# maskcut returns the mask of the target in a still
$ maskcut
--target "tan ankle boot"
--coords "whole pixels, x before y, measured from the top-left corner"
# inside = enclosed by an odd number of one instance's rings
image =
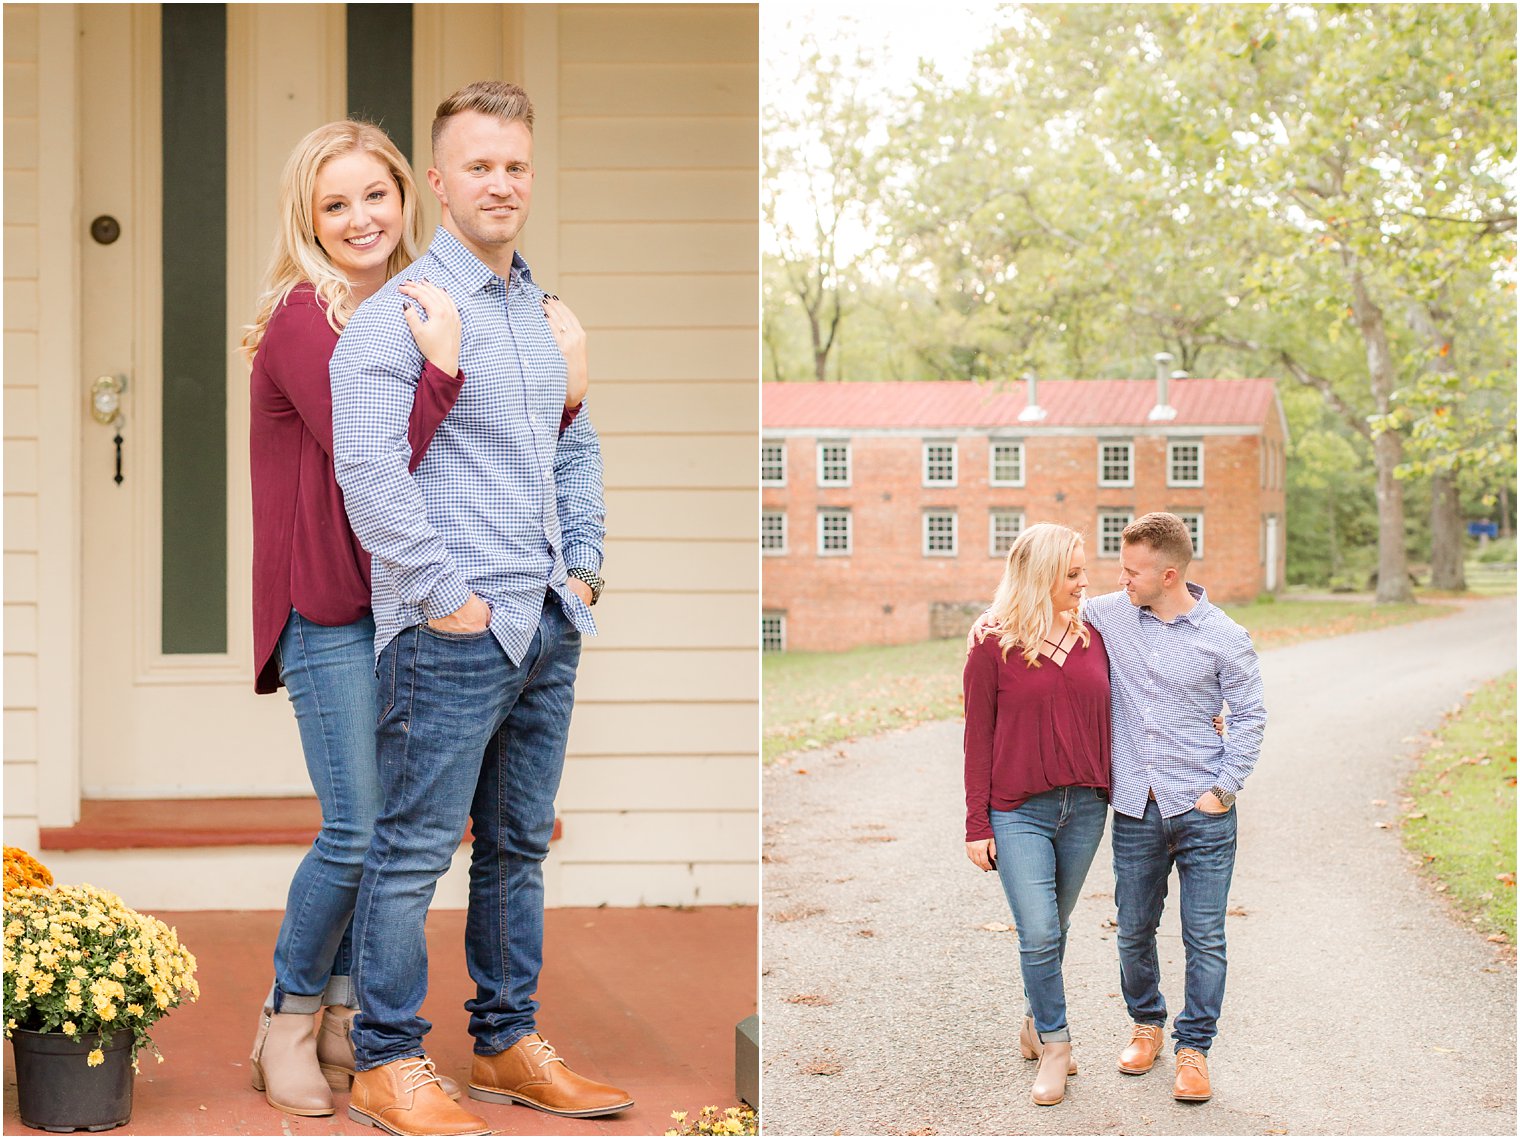
[[[250,1060],[253,1088],[264,1093],[271,1106],[293,1115],[306,1116],[331,1115],[334,1110],[334,1102],[317,1060],[315,1020],[310,1013],[272,1013],[266,1008],[263,1013]]]
[[[1033,1103],[1040,1106],[1052,1106],[1063,1102],[1068,1072],[1071,1062],[1071,1045],[1069,1041],[1053,1041],[1044,1043],[1031,1095]]]
[[[1020,1033],[1020,1047],[1021,1053],[1025,1059],[1039,1059],[1044,1046],[1040,1039],[1034,1025],[1033,1016],[1025,1016],[1023,1022]],[[1078,1075],[1077,1065],[1073,1055],[1069,1065],[1068,1075]]]
[[[321,1072],[329,1088],[338,1092],[349,1090],[357,1070],[351,1034],[353,1020],[357,1010],[343,1006],[327,1006],[324,1010],[317,1042],[317,1056]],[[459,1100],[463,1091],[455,1080],[435,1072],[438,1083],[451,1099]]]

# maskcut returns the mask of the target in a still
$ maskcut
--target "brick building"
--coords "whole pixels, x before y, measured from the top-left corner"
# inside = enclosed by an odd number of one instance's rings
[[[970,382],[770,383],[763,385],[762,489],[763,637],[766,648],[833,652],[862,644],[904,643],[961,633],[994,593],[1010,544],[1024,525],[1044,520],[1064,523],[1085,534],[1089,576],[1095,594],[1117,589],[1119,534],[1131,519],[1152,510],[1172,510],[1190,523],[1197,555],[1188,576],[1206,586],[1213,601],[1245,601],[1278,589],[1284,576],[1284,451],[1288,431],[1274,381],[1168,378],[1154,380],[1033,381],[994,385]]]

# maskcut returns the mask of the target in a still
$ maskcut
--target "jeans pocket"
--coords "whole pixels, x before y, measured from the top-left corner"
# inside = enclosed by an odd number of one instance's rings
[[[488,636],[491,632],[489,625],[484,629],[476,632],[466,633],[455,633],[439,630],[425,622],[418,627],[431,636],[442,640],[467,642],[479,640]]]

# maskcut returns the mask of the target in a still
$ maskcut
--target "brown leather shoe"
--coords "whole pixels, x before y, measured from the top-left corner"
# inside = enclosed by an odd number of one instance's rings
[[[1035,1028],[1032,1016],[1025,1016],[1021,1028],[1019,1040],[1021,1053],[1025,1059],[1039,1059],[1042,1054],[1044,1046]],[[1069,1065],[1068,1075],[1074,1075],[1078,1074],[1077,1064],[1073,1055]]]
[[[1163,1026],[1135,1023],[1132,1028],[1132,1038],[1130,1044],[1122,1051],[1118,1061],[1119,1070],[1126,1074],[1144,1074],[1150,1071],[1161,1048]]]
[[[263,1093],[271,1106],[288,1114],[300,1116],[325,1116],[334,1113],[334,1101],[318,1067],[315,1020],[311,1013],[273,1013],[267,1006],[261,1014],[260,1023],[250,1058],[252,1088]]]
[[[488,1102],[524,1104],[560,1116],[591,1117],[609,1114],[631,1107],[635,1101],[624,1091],[574,1073],[541,1035],[534,1033],[519,1040],[504,1052],[489,1056],[475,1055],[469,1082],[470,1098]]]
[[[353,1122],[370,1125],[393,1134],[425,1136],[486,1135],[492,1132],[486,1120],[466,1110],[448,1098],[440,1086],[431,1061],[424,1057],[413,1057],[399,1060],[355,1074],[348,1115]]]
[[[328,1006],[324,1008],[316,1048],[317,1057],[322,1074],[329,1088],[338,1092],[347,1091],[357,1071],[351,1034],[353,1019],[357,1010],[341,1006]],[[461,1098],[462,1090],[457,1082],[446,1076],[435,1072],[440,1085],[450,1098],[457,1101]]]
[[[1173,1095],[1178,1101],[1201,1102],[1211,1099],[1212,1093],[1205,1055],[1197,1050],[1190,1048],[1180,1048],[1175,1056],[1176,1066]]]

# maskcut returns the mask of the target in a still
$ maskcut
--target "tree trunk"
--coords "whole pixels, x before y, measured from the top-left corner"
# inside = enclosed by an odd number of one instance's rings
[[[1405,545],[1402,485],[1394,474],[1403,459],[1403,439],[1396,431],[1383,430],[1373,440],[1379,526],[1378,547],[1378,576],[1375,600],[1378,604],[1414,601],[1408,575]],[[1359,264],[1349,250],[1342,253],[1352,290],[1354,315],[1364,342],[1371,390],[1377,412],[1388,414],[1396,377],[1382,310],[1371,298]]]
[[[1460,501],[1456,483],[1457,468],[1439,470],[1431,477],[1430,545],[1431,582],[1432,588],[1465,591],[1464,559],[1465,553]],[[1427,368],[1431,373],[1447,376],[1455,375],[1456,364],[1452,337],[1445,332],[1451,320],[1443,305],[1416,303],[1411,308],[1411,326],[1427,340],[1430,352]]]
[[[1498,493],[1499,517],[1499,538],[1504,539],[1514,538],[1515,532],[1512,523],[1512,511],[1508,486],[1501,483]]]
[[[1463,528],[1459,496],[1454,472],[1438,472],[1432,476],[1430,521],[1431,537],[1431,586],[1437,589],[1465,591]]]

